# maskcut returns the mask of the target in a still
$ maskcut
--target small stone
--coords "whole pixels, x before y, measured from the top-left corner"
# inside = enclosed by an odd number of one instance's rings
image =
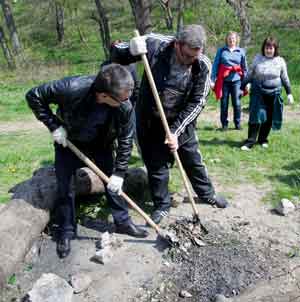
[[[206,243],[203,241],[195,237],[192,239],[194,243],[200,247],[206,246]]]
[[[171,196],[171,206],[175,208],[177,208],[182,202],[183,204],[184,196],[183,198],[182,194],[178,193],[173,193]]]
[[[283,198],[275,209],[276,212],[281,215],[286,216],[290,213],[294,211],[295,211],[295,205],[289,200],[285,198]]]
[[[111,242],[110,238],[110,234],[107,232],[106,232],[102,234],[99,241],[96,242],[96,244],[97,248],[102,249],[103,249],[108,246],[109,246]]]
[[[215,297],[215,298],[214,302],[229,302],[232,300],[225,297],[225,296],[221,294],[217,294]]]
[[[74,290],[74,293],[79,293],[87,289],[92,281],[92,278],[87,274],[83,273],[79,273],[75,275],[73,275],[71,276],[70,283]]]
[[[102,264],[108,263],[112,258],[113,257],[113,253],[112,253],[110,248],[108,247],[105,248],[98,251],[97,250],[95,254],[91,259],[91,260]]]
[[[191,298],[192,297],[192,293],[191,295],[188,291],[184,290],[182,290],[179,292],[179,296],[182,298]]]

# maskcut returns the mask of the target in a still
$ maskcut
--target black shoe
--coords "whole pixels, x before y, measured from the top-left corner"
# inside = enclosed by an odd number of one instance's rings
[[[57,240],[57,247],[56,249],[58,257],[62,259],[63,258],[67,257],[70,253],[71,249],[70,238],[61,238]]]
[[[152,213],[151,218],[154,222],[155,224],[159,224],[162,220],[163,218],[167,217],[169,213],[169,209],[162,210],[158,209],[156,210]]]
[[[130,223],[118,224],[116,224],[116,233],[125,234],[135,237],[140,238],[144,238],[148,236],[148,232],[145,230],[137,226],[132,222],[128,222]]]
[[[235,128],[235,130],[242,130],[242,129],[241,125],[236,125]]]
[[[221,130],[223,131],[227,131],[228,130],[228,126],[226,125],[227,126],[222,126]]]
[[[202,200],[203,202],[219,208],[224,208],[228,207],[228,202],[225,197],[224,197],[220,195],[213,195],[215,196],[205,199]]]

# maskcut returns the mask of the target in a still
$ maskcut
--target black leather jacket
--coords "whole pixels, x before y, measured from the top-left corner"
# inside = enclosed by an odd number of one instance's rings
[[[64,126],[68,134],[68,138],[80,147],[81,145],[84,149],[103,150],[113,150],[114,141],[117,139],[117,143],[115,167],[114,173],[122,175],[126,172],[132,149],[132,145],[135,123],[134,111],[129,101],[123,102],[120,107],[115,108],[105,104],[97,104],[95,101],[95,94],[93,84],[95,76],[75,76],[47,83],[31,89],[26,95],[26,99],[35,116],[46,125],[51,132],[60,126]],[[49,105],[56,104],[58,109],[55,115]]]

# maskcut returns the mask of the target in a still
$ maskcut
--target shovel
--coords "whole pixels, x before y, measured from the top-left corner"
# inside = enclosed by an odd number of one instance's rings
[[[175,235],[169,232],[163,230],[156,224],[154,222],[129,196],[122,191],[120,195],[120,196],[124,198],[127,203],[145,219],[145,220],[156,232],[158,236],[167,242],[171,246],[175,245],[178,241]],[[109,181],[109,178],[86,156],[72,143],[68,140],[67,141],[67,145],[71,151],[89,167],[95,174],[99,176],[101,180],[103,180],[106,185]]]
[[[151,86],[152,91],[156,104],[159,113],[167,138],[171,138],[171,133],[164,111],[152,74],[146,54],[141,55],[143,62],[150,86]],[[177,151],[174,151],[173,154],[177,165],[180,171],[186,191],[194,213],[193,220],[194,224],[200,224],[202,230],[206,233],[209,233],[205,226],[201,223],[198,211],[196,207],[192,192],[190,187],[189,182],[183,167],[179,156]],[[138,29],[134,31],[136,37],[140,36]]]

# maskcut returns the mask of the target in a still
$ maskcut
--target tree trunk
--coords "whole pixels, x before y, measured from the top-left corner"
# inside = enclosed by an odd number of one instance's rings
[[[159,0],[159,2],[164,11],[165,15],[165,20],[167,29],[172,30],[173,30],[173,17],[170,5],[170,0]]]
[[[14,20],[11,8],[9,2],[6,0],[0,0],[6,23],[8,29],[10,34],[10,37],[14,53],[17,54],[21,53],[21,44],[18,35]]]
[[[14,67],[15,69],[15,65],[13,57],[9,48],[6,41],[4,31],[1,25],[0,28],[0,42],[2,50],[3,50],[4,56],[8,64],[9,68],[13,69]]]
[[[151,14],[152,2],[151,0],[129,0],[132,10],[133,15],[135,19],[135,24],[141,35],[151,32],[152,30]]]
[[[177,11],[178,9],[177,22],[177,33],[183,28],[184,24],[183,15],[185,6],[184,4],[184,0],[178,0],[178,6]]]
[[[99,17],[99,18],[96,19],[99,25],[99,28],[103,46],[104,53],[107,59],[109,58],[110,54],[110,43],[111,45],[110,33],[109,22],[104,8],[100,0],[95,0],[95,2],[97,9]]]
[[[251,26],[247,12],[246,8],[248,3],[248,0],[226,0],[226,1],[233,9],[240,22],[242,34],[241,40],[241,44],[243,47],[247,47],[250,43],[251,39]]]
[[[64,39],[64,8],[61,2],[55,1],[56,22],[56,27],[57,35],[59,43],[62,43]]]

